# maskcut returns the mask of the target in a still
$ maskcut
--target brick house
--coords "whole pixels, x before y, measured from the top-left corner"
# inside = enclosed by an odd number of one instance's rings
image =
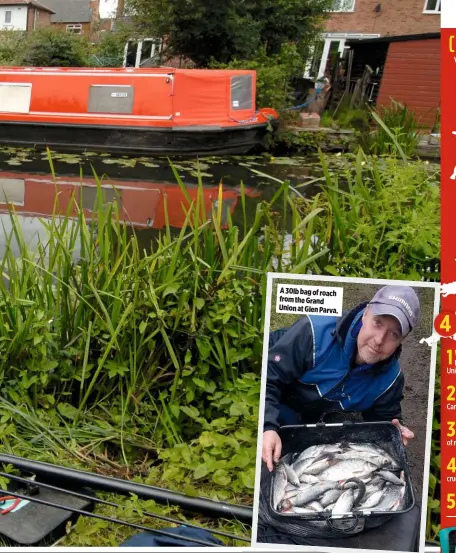
[[[332,108],[339,103],[343,95],[361,94],[360,101],[377,106],[389,106],[393,100],[407,106],[417,117],[422,125],[430,131],[437,125],[440,101],[440,20],[441,0],[340,0],[325,26],[325,31],[314,48],[313,57],[307,65],[304,77],[313,82],[326,74],[331,76],[333,86],[331,100]]]
[[[38,28],[51,25],[51,18],[54,13],[52,9],[48,6],[39,2],[32,0],[0,0],[0,30],[9,30],[30,32]]]
[[[100,0],[46,0],[46,4],[55,12],[52,16],[52,26],[70,33],[79,34],[85,34],[93,38],[97,33],[100,20],[99,8]]]
[[[322,40],[316,45],[314,55],[306,70],[306,76],[312,78],[318,78],[323,75],[328,64],[338,54],[343,54],[347,41],[353,41],[393,36],[416,35],[440,32],[440,22],[441,0],[339,0],[325,26],[325,31],[322,36]]]

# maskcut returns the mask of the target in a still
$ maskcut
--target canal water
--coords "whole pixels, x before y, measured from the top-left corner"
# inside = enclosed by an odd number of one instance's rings
[[[285,158],[267,155],[257,156],[203,157],[194,160],[162,157],[115,157],[108,154],[89,152],[74,154],[4,147],[0,151],[0,217],[3,227],[0,231],[0,256],[5,251],[6,239],[12,229],[8,206],[13,205],[26,241],[33,250],[44,228],[39,219],[50,218],[55,208],[55,199],[58,192],[61,213],[65,210],[72,194],[79,194],[79,203],[89,214],[94,205],[97,187],[97,179],[101,181],[106,201],[117,200],[121,217],[137,230],[141,243],[146,244],[165,226],[165,197],[170,225],[177,229],[182,227],[186,215],[182,207],[185,197],[178,183],[178,178],[184,183],[191,197],[196,197],[199,173],[203,181],[206,212],[211,213],[211,205],[217,205],[220,182],[223,186],[223,226],[227,224],[229,214],[235,224],[243,225],[242,207],[239,199],[243,182],[246,196],[245,200],[248,219],[253,219],[258,202],[271,200],[283,180],[289,180],[296,195],[307,196],[314,194],[322,175],[320,164],[317,156]],[[17,248],[13,241],[11,248]]]

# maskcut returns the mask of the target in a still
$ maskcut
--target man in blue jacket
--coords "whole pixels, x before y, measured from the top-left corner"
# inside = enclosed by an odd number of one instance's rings
[[[401,402],[403,398],[404,378],[399,365],[402,342],[416,325],[420,315],[420,305],[418,297],[411,287],[392,285],[381,288],[369,303],[359,305],[341,317],[319,316],[305,316],[288,329],[281,329],[270,334],[269,347],[262,456],[269,469],[273,471],[273,463],[280,459],[282,444],[277,431],[282,425],[316,423],[326,411],[360,412],[364,421],[392,421],[401,431],[404,444],[415,435],[404,425],[401,419]]]

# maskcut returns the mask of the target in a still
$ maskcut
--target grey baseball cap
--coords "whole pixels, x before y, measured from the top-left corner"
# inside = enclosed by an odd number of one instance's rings
[[[420,316],[420,305],[418,297],[414,290],[410,287],[397,285],[389,285],[379,289],[369,304],[370,309],[373,314],[378,316],[385,315],[389,315],[393,316],[399,321],[402,331],[402,336],[406,336],[417,324]]]

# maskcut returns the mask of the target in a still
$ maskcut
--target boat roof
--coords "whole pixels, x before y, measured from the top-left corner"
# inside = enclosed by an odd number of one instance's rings
[[[232,75],[253,74],[256,72],[252,70],[215,69],[182,69],[164,66],[160,67],[144,68],[103,68],[81,67],[50,67],[0,66],[0,71],[2,74],[9,73],[21,73],[25,72],[30,73],[59,73],[63,74],[68,73],[77,73],[98,75],[135,74],[145,75],[150,74],[177,74],[200,75],[223,75],[232,74]]]

